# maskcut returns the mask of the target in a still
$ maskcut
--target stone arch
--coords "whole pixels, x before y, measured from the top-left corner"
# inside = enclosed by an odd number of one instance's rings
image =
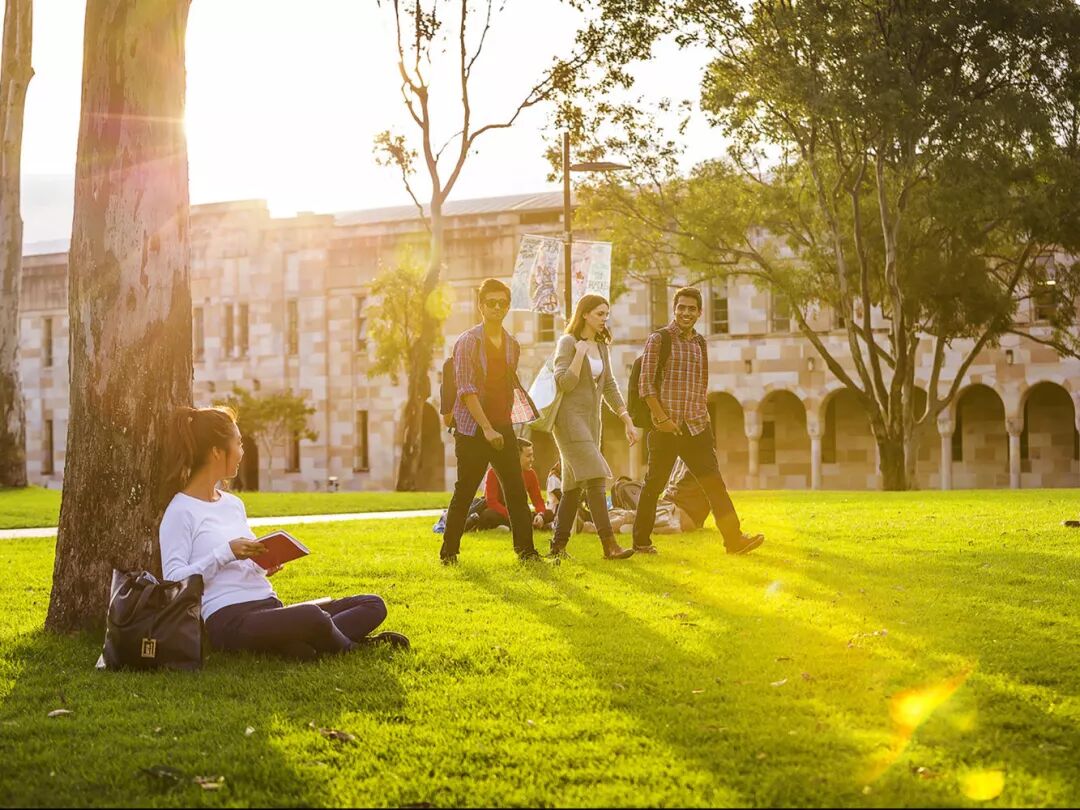
[[[1021,393],[1020,471],[1022,487],[1070,487],[1078,485],[1080,476],[1080,433],[1077,428],[1076,408],[1073,398],[1065,386],[1058,382],[1049,380],[1036,383]]]
[[[1009,486],[1009,459],[1005,399],[997,389],[984,383],[973,383],[959,391],[954,401],[954,430],[951,448],[954,487],[958,489],[971,488],[996,488]]]
[[[863,490],[876,488],[877,458],[876,443],[870,427],[870,419],[857,395],[847,387],[842,387],[827,394],[823,400],[820,419],[822,454],[822,487],[826,489],[846,489]]]
[[[720,471],[729,485],[735,488],[743,487],[747,479],[749,460],[749,444],[745,429],[745,413],[742,405],[735,396],[727,392],[713,392],[708,395],[708,406],[715,442],[717,458]]]
[[[811,472],[810,455],[810,439],[807,429],[807,412],[803,399],[789,389],[775,388],[764,396],[759,407],[762,431],[762,436],[759,443],[759,487],[775,489],[809,489]]]

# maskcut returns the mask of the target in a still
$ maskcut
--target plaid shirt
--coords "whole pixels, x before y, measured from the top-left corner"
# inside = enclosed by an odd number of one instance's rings
[[[710,422],[707,404],[708,371],[705,360],[707,353],[704,338],[696,332],[692,332],[689,338],[683,336],[675,321],[664,327],[671,335],[671,352],[663,371],[659,391],[655,383],[656,373],[660,359],[661,337],[657,332],[651,335],[646,344],[642,362],[639,383],[639,393],[641,397],[656,396],[667,414],[676,425],[686,424],[692,435],[698,435],[708,427]]]
[[[483,325],[479,325],[459,335],[453,350],[456,393],[453,414],[455,430],[465,435],[474,436],[478,433],[478,424],[464,403],[464,397],[469,394],[482,395],[486,374],[487,361],[484,340]],[[513,388],[511,424],[520,424],[530,422],[538,418],[538,411],[516,377],[521,346],[504,328],[503,341],[508,371]]]

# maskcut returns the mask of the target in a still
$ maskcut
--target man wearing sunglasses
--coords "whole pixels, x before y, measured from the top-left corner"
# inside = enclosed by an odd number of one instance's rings
[[[501,281],[489,278],[482,283],[477,293],[483,323],[460,335],[454,345],[453,362],[456,391],[453,410],[457,479],[447,514],[440,557],[444,565],[456,565],[468,509],[489,465],[493,468],[501,486],[509,516],[515,551],[523,562],[543,561],[534,546],[532,519],[520,466],[517,440],[512,426],[536,420],[537,410],[518,379],[519,343],[502,327],[510,306],[511,290]]]

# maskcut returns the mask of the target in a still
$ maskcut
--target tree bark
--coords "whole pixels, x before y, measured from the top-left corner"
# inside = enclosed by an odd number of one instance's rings
[[[403,429],[402,448],[396,487],[397,491],[415,491],[418,483],[422,453],[423,405],[431,394],[430,377],[431,362],[440,322],[431,315],[426,304],[439,285],[443,261],[445,230],[441,202],[433,199],[430,211],[431,236],[430,241],[430,258],[428,270],[421,293],[425,304],[422,317],[420,335],[409,351],[407,378],[407,398],[403,416]]]
[[[19,312],[21,289],[21,264],[23,244],[23,223],[21,217],[21,152],[26,92],[33,73],[31,62],[32,28],[32,0],[7,0],[6,5],[0,73],[0,487],[25,487],[27,483],[25,440],[25,410],[19,368]]]
[[[877,437],[877,441],[880,455],[880,469],[882,476],[882,487],[884,491],[904,491],[910,489],[905,460],[905,444],[902,438],[891,436]]]
[[[70,410],[65,478],[47,628],[58,631],[102,626],[112,568],[161,570],[156,530],[170,494],[162,490],[162,453],[175,407],[191,403],[193,372],[189,253],[188,166],[183,122],[185,93],[185,34],[190,0],[87,0],[85,21],[82,110],[77,155],[73,233],[69,256]]]

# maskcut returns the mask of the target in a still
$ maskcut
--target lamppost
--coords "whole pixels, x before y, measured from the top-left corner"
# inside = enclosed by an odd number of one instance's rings
[[[563,182],[564,258],[564,286],[565,316],[568,324],[572,316],[572,236],[571,211],[570,172],[604,172],[631,168],[627,165],[608,161],[594,161],[570,164],[570,132],[563,132]]]

